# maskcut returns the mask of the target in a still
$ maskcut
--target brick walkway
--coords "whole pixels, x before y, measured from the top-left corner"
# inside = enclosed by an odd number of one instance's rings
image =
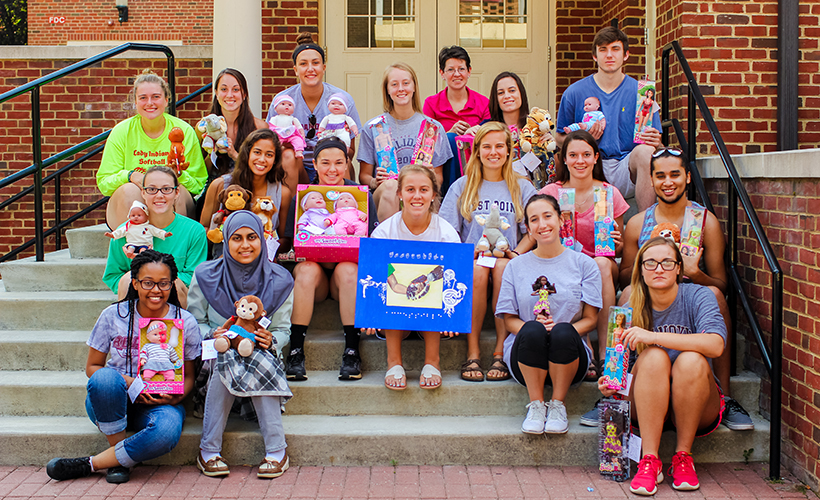
[[[595,469],[587,467],[489,467],[485,466],[309,467],[293,467],[276,480],[260,480],[255,477],[255,469],[248,467],[233,467],[229,477],[222,480],[204,477],[194,466],[146,466],[136,468],[129,483],[118,485],[108,484],[100,473],[80,480],[60,482],[50,481],[42,467],[0,467],[0,499],[35,499],[48,498],[96,500],[101,499],[180,499],[217,498],[362,499],[436,499],[455,498],[499,499],[640,498],[628,492],[628,483],[620,484],[602,480]],[[816,498],[813,492],[806,492],[801,483],[787,475],[782,483],[772,484],[764,479],[767,464],[705,464],[698,467],[701,486],[700,491],[679,493],[671,488],[669,479],[665,480],[654,498],[732,499]]]

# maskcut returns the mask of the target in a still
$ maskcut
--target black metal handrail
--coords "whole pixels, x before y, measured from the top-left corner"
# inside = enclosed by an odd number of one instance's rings
[[[0,203],[0,210],[18,201],[28,194],[34,193],[35,229],[35,238],[29,240],[0,257],[0,262],[10,259],[35,244],[36,260],[40,261],[44,260],[44,239],[57,231],[55,250],[61,249],[62,241],[59,236],[62,229],[81,217],[101,206],[107,201],[109,197],[103,197],[65,221],[61,220],[61,176],[103,151],[103,145],[99,146],[44,178],[42,174],[44,169],[84,151],[106,140],[111,130],[104,132],[55,154],[46,159],[42,159],[40,122],[39,93],[40,87],[77,71],[99,63],[127,51],[138,51],[161,52],[165,54],[168,62],[167,79],[170,88],[169,105],[170,114],[176,115],[176,108],[206,92],[212,88],[212,84],[208,83],[194,92],[178,101],[175,100],[175,62],[174,55],[170,48],[163,45],[136,43],[126,43],[71,65],[0,95],[1,103],[31,92],[32,137],[34,164],[0,180],[0,189],[31,175],[34,175],[34,184]],[[53,179],[55,185],[55,218],[54,227],[46,231],[43,230],[43,185]]]
[[[680,144],[689,154],[693,179],[699,194],[709,209],[713,211],[705,187],[695,163],[697,152],[697,136],[696,111],[699,110],[702,119],[710,133],[728,175],[727,229],[728,233],[728,245],[727,250],[728,270],[731,281],[728,303],[731,314],[733,332],[736,331],[738,298],[747,318],[755,340],[761,352],[763,363],[771,378],[770,409],[770,477],[777,478],[780,473],[781,425],[783,279],[783,274],[777,258],[766,235],[726,146],[720,134],[695,77],[677,40],[664,47],[662,53],[662,97],[663,143],[668,144],[668,127],[674,128]],[[743,208],[772,275],[771,350],[766,344],[760,324],[744,290],[738,268],[737,222],[738,218],[738,199]],[[669,64],[670,55],[673,50],[687,80],[688,88],[687,141],[677,119],[669,120],[670,77]]]

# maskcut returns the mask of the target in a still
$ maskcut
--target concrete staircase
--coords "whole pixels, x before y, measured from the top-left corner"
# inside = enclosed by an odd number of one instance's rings
[[[400,393],[383,388],[386,353],[384,343],[371,337],[361,341],[365,378],[354,382],[340,382],[337,377],[343,345],[336,303],[330,300],[317,306],[306,345],[308,381],[290,384],[294,394],[283,419],[292,460],[301,465],[473,464],[538,465],[593,465],[597,458],[597,429],[579,426],[578,419],[600,396],[592,382],[571,390],[567,403],[571,429],[566,435],[530,436],[519,431],[528,400],[525,388],[511,381],[475,383],[461,381],[457,371],[467,354],[464,338],[441,341],[442,388],[434,391],[420,390],[416,384],[422,364],[423,342],[410,340],[403,343],[405,366],[408,370],[408,389]],[[68,230],[69,250],[48,254],[43,264],[26,259],[0,265],[0,441],[0,465],[42,465],[55,456],[79,456],[100,452],[107,442],[85,415],[85,362],[88,349],[85,342],[99,312],[116,298],[101,282],[107,246],[102,227]],[[740,461],[750,448],[752,461],[768,458],[769,424],[753,411],[755,432],[731,432],[723,426],[707,438],[697,439],[693,451],[699,462]],[[256,464],[264,452],[257,424],[230,417],[226,431],[223,454],[231,464]],[[179,446],[170,454],[154,461],[159,464],[191,464],[197,454],[202,421],[189,414]],[[760,380],[746,371],[731,382],[734,396],[749,410],[758,408]],[[495,335],[487,329],[482,336],[483,366],[489,366]],[[668,435],[660,455],[667,458],[673,453],[674,436]]]

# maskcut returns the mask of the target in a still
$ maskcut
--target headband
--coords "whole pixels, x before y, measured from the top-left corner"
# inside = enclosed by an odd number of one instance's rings
[[[295,102],[291,96],[285,94],[281,94],[275,98],[272,105],[274,109],[280,104],[284,101],[288,101],[289,102],[293,105],[295,106]]]
[[[337,209],[337,205],[338,201],[342,198],[342,196],[346,195],[350,197],[355,201],[358,203],[358,201],[353,194],[345,191],[342,191],[334,202],[334,211],[338,210]]]
[[[296,47],[293,52],[292,57],[294,64],[296,64],[297,57],[302,51],[307,50],[316,50],[320,55],[324,64],[325,60],[325,52],[320,46],[313,43],[304,43],[306,44],[301,44]]]
[[[348,108],[347,100],[345,96],[341,93],[335,93],[328,99],[328,104],[332,101],[337,101],[344,105],[346,109],[347,108]]]
[[[307,201],[311,194],[315,193],[320,195],[320,196],[324,201],[324,197],[321,192],[317,191],[310,191],[304,195],[301,200],[300,204],[302,209],[305,210],[305,206]]]
[[[341,150],[346,156],[348,153],[347,147],[343,141],[337,137],[333,136],[325,138],[319,141],[314,148],[313,153],[314,162],[318,157],[320,152],[326,149],[333,148],[337,148]]]

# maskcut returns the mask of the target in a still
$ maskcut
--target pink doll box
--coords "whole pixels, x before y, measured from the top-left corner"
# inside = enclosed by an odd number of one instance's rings
[[[148,318],[140,318],[138,324],[140,332],[139,373],[145,383],[142,392],[152,394],[184,394],[184,320],[180,319]]]
[[[472,150],[474,136],[470,135],[463,135],[455,137],[457,149],[458,158],[461,174],[464,175],[464,170],[468,163]]]
[[[318,234],[305,230],[300,229],[298,222],[304,212],[302,201],[307,194],[314,191],[321,193],[325,200],[327,209],[330,214],[334,214],[334,202],[342,192],[351,193],[359,204],[358,209],[368,215],[368,190],[366,186],[345,186],[305,185],[301,184],[297,186],[296,205],[296,211],[294,225],[294,249],[297,262],[309,261],[320,262],[358,262],[359,244],[361,236],[343,234]],[[364,225],[368,225],[369,221],[365,218]]]
[[[415,146],[411,163],[425,166],[429,168],[433,167],[432,162],[438,136],[438,129],[434,122],[426,119],[421,124],[418,137]]]

